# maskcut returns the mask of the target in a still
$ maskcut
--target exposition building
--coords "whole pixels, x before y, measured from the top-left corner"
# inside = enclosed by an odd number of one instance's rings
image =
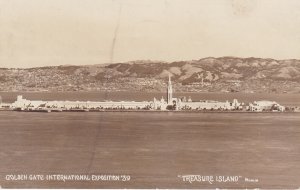
[[[241,110],[245,107],[243,103],[239,103],[237,99],[235,99],[231,102],[227,101],[223,102],[215,101],[192,101],[189,97],[188,101],[186,98],[177,98],[173,97],[173,91],[171,79],[170,74],[167,87],[167,100],[164,100],[163,96],[159,101],[155,98],[151,101],[142,101],[138,102],[134,101],[101,101],[97,102],[89,101],[53,101],[31,100],[26,100],[20,94],[15,102],[11,104],[11,108],[15,110],[34,111],[44,110],[51,111],[74,111],[113,110],[221,110],[219,111],[228,110]],[[250,104],[246,109],[249,111],[263,111],[275,109],[278,111],[284,111],[284,107],[280,105],[275,102],[267,101],[258,101]]]

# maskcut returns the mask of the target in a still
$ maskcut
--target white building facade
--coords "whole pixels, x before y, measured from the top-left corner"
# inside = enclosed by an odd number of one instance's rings
[[[143,101],[139,102],[133,101],[101,101],[97,102],[85,101],[51,101],[33,100],[33,101],[24,99],[22,96],[18,96],[17,99],[11,106],[12,109],[23,110],[38,110],[42,109],[53,110],[95,110],[212,110],[210,111],[217,110],[221,111],[232,110],[243,110],[243,103],[239,103],[237,99],[235,99],[231,102],[227,101],[223,102],[215,101],[192,101],[190,97],[188,100],[185,98],[173,98],[173,91],[171,79],[170,74],[167,87],[167,100],[165,101],[163,97],[158,101],[155,97],[152,101]],[[249,104],[248,108],[245,108],[249,111],[283,111],[286,109],[284,107],[273,101],[256,101]]]

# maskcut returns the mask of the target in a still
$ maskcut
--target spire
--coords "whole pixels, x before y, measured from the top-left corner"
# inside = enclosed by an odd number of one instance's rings
[[[169,72],[169,78],[167,92],[167,103],[170,105],[172,102],[172,95],[173,93],[171,81],[171,76]]]

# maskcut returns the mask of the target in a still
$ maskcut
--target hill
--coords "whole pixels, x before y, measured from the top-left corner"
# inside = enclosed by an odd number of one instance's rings
[[[284,92],[293,93],[300,93],[300,60],[280,60],[256,58],[223,57],[217,58],[209,57],[198,60],[173,62],[169,63],[156,61],[138,61],[100,65],[72,66],[73,65],[62,66],[44,67],[25,69],[0,69],[0,90],[5,91],[41,91],[45,90],[50,91],[76,91],[80,90],[107,91],[125,90],[148,91],[164,91],[166,84],[168,74],[172,74],[172,79],[176,91],[201,91],[248,92],[263,92],[280,93]]]

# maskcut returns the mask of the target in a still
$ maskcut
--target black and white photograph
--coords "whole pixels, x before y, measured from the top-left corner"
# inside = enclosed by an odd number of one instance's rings
[[[110,189],[300,189],[300,0],[0,0],[0,189]]]

